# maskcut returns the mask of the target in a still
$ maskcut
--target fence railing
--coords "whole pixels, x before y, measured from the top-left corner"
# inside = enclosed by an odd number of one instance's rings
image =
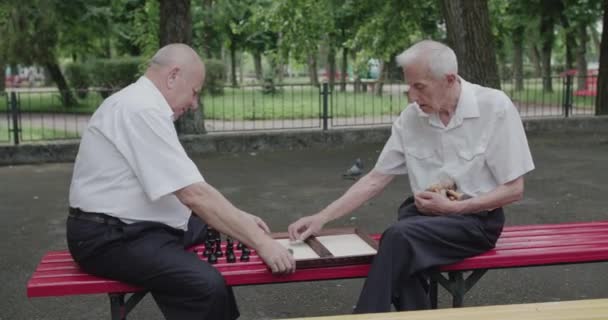
[[[319,85],[304,84],[251,85],[236,87],[224,87],[221,95],[204,95],[201,99],[206,132],[228,132],[306,129],[315,130],[329,130],[333,128],[390,125],[408,103],[406,94],[407,86],[402,83],[349,82],[332,86],[326,83]],[[70,96],[57,90],[23,89],[5,92],[0,99],[0,117],[4,118],[0,125],[0,143],[9,144],[47,140],[79,139],[91,115],[111,91],[103,88],[69,92]],[[502,82],[502,88],[513,100],[523,118],[583,116],[595,114],[595,75],[580,79],[574,76],[539,79],[525,79],[519,83],[513,80]],[[65,101],[75,101],[72,105]]]

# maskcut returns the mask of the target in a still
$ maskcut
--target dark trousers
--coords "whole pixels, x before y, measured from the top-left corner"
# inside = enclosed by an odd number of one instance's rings
[[[149,290],[166,319],[222,319],[230,320],[238,318],[239,314],[232,290],[227,287],[223,278],[217,269],[185,249],[195,244],[203,242],[207,232],[207,227],[200,218],[193,215],[190,219],[188,231],[177,230],[160,223],[151,222],[106,224],[78,219],[70,217],[67,222],[67,237],[69,249],[74,259],[83,270],[91,274],[136,285]]]
[[[398,311],[430,309],[429,281],[428,272],[431,268],[456,262],[468,257],[474,256],[493,248],[502,231],[504,216],[502,208],[487,212],[465,215],[426,216],[419,212],[414,204],[414,200],[411,196],[399,208],[399,220],[384,232],[379,244],[379,249],[374,259],[354,312],[359,313],[386,312],[391,311],[391,302]]]

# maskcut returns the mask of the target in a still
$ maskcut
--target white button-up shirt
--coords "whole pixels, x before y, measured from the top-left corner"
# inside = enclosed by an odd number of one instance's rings
[[[178,138],[173,122],[173,112],[164,97],[151,81],[145,77],[141,77],[138,81],[107,98],[93,115],[83,135],[75,164],[70,191],[69,202],[71,207],[76,207],[88,212],[100,212],[116,217],[127,223],[142,221],[154,221],[163,223],[175,228],[186,230],[191,211],[179,201],[173,192],[196,182],[204,181],[197,167],[186,153]]]
[[[492,191],[498,186],[511,181],[534,169],[534,165],[519,113],[509,98],[502,91],[484,87],[461,80],[461,92],[455,112],[448,125],[444,126],[437,114],[426,114],[414,103],[409,105],[393,124],[392,133],[377,161],[375,169],[384,174],[408,174],[412,192],[420,192],[434,184],[449,181],[455,182],[459,191],[472,196]]]

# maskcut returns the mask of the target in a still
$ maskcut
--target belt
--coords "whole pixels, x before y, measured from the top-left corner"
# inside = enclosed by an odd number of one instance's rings
[[[114,225],[118,225],[125,224],[120,219],[102,213],[88,212],[83,211],[78,208],[69,207],[69,217],[71,218],[93,222],[101,224]]]

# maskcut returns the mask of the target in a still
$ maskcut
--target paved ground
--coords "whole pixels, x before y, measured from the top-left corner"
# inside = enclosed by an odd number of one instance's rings
[[[25,295],[26,281],[45,251],[65,248],[64,236],[68,186],[73,164],[50,164],[33,166],[0,167],[0,245],[0,319],[109,319],[109,305],[106,297],[101,295],[73,297],[28,299]],[[365,160],[368,169],[377,156],[382,145],[360,145],[344,147],[338,150],[317,149],[293,152],[276,152],[215,155],[195,160],[208,180],[239,206],[263,216],[275,231],[284,231],[289,223],[301,215],[314,212],[342,193],[353,181],[341,180],[341,174],[358,156]],[[608,192],[608,135],[564,135],[531,137],[531,144],[537,168],[527,179],[525,200],[507,209],[508,225],[573,221],[607,220],[606,196]],[[465,305],[508,304],[608,297],[608,263],[570,266],[560,266],[490,271],[467,296]],[[335,281],[244,287],[235,289],[243,319],[263,319],[311,315],[349,314],[361,288],[362,280]],[[348,218],[335,222],[333,226],[360,226],[372,232],[380,232],[395,219],[395,209],[403,195],[410,191],[404,176],[394,182],[386,192]],[[135,310],[130,319],[163,319],[153,301],[148,297]],[[447,304],[447,298],[442,291],[441,303],[444,308]]]

